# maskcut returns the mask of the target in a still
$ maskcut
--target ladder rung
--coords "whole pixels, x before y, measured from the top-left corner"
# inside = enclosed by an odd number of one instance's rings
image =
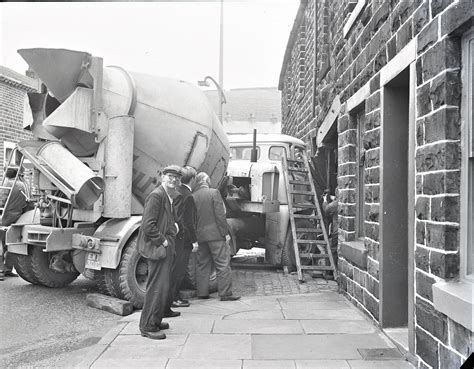
[[[302,168],[293,168],[289,167],[288,170],[288,171],[297,172],[307,173],[308,171],[306,169]]]
[[[330,266],[326,266],[308,265],[303,265],[302,264],[301,269],[308,270],[334,270],[334,268]]]
[[[310,182],[309,181],[297,180],[290,180],[289,183],[292,184],[306,185],[310,185]]]
[[[324,240],[320,240],[302,239],[296,239],[296,241],[297,243],[312,244],[326,245],[326,242]]]
[[[300,257],[303,258],[329,258],[329,254],[324,254],[306,253],[300,253]]]
[[[294,214],[293,216],[294,218],[307,219],[320,219],[319,215],[308,215],[298,214]]]
[[[322,232],[322,229],[318,227],[319,228],[296,228],[296,232],[314,233],[318,233]]]
[[[293,208],[299,208],[312,209],[316,209],[317,207],[313,204],[293,204]]]
[[[315,194],[311,191],[295,190],[291,190],[290,192],[291,194],[295,194],[306,195],[315,196]]]
[[[0,186],[0,189],[11,189],[14,187],[8,186]]]

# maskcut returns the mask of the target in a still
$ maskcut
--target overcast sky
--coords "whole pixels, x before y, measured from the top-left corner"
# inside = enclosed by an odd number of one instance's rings
[[[22,48],[42,47],[63,48],[88,52],[104,58],[104,65],[118,65],[132,71],[176,78],[195,83],[208,74],[218,80],[219,74],[219,23],[220,5],[219,1],[196,2],[124,2],[108,3],[96,2],[74,3],[0,3],[0,47],[1,59],[0,64],[22,73],[27,69],[27,65],[15,50]],[[224,88],[277,87],[285,49],[300,0],[250,0],[246,1],[225,1],[224,6]]]

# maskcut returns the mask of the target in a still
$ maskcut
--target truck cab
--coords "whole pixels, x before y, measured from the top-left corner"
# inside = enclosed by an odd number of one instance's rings
[[[279,134],[256,134],[255,144],[253,134],[243,134],[239,135],[229,135],[230,152],[231,156],[227,171],[228,179],[226,193],[227,220],[230,227],[236,252],[241,248],[262,247],[266,249],[266,261],[271,264],[282,265],[282,253],[288,240],[289,217],[287,191],[282,166],[282,158],[295,159],[306,147],[303,141],[287,135]]]

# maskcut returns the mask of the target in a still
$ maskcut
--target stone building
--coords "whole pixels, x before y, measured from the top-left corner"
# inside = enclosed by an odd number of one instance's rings
[[[227,103],[223,105],[223,122],[225,131],[229,134],[252,133],[255,127],[259,133],[281,133],[281,93],[277,88],[241,88],[224,91]],[[218,99],[218,94],[216,90],[205,91],[217,115],[219,110]]]
[[[281,71],[279,88],[282,92],[282,131],[305,140],[316,162],[329,163],[324,174],[329,187],[338,186],[339,212],[339,283],[347,298],[363,311],[406,351],[408,358],[420,368],[458,368],[472,352],[473,332],[474,235],[473,116],[474,5],[472,0],[417,0],[409,1],[389,0],[302,0],[289,39]]]
[[[27,131],[23,130],[24,98],[27,92],[36,92],[38,87],[38,80],[18,73],[6,67],[0,66],[0,165],[1,163],[0,177],[3,177],[3,171],[17,142],[27,139],[31,139],[32,135]],[[19,156],[16,155],[12,162],[19,164]]]

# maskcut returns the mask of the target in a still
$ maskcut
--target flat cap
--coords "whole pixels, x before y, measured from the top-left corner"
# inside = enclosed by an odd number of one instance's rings
[[[166,167],[162,170],[163,175],[169,174],[173,174],[181,177],[183,173],[181,167],[180,167],[176,165],[170,165]]]

